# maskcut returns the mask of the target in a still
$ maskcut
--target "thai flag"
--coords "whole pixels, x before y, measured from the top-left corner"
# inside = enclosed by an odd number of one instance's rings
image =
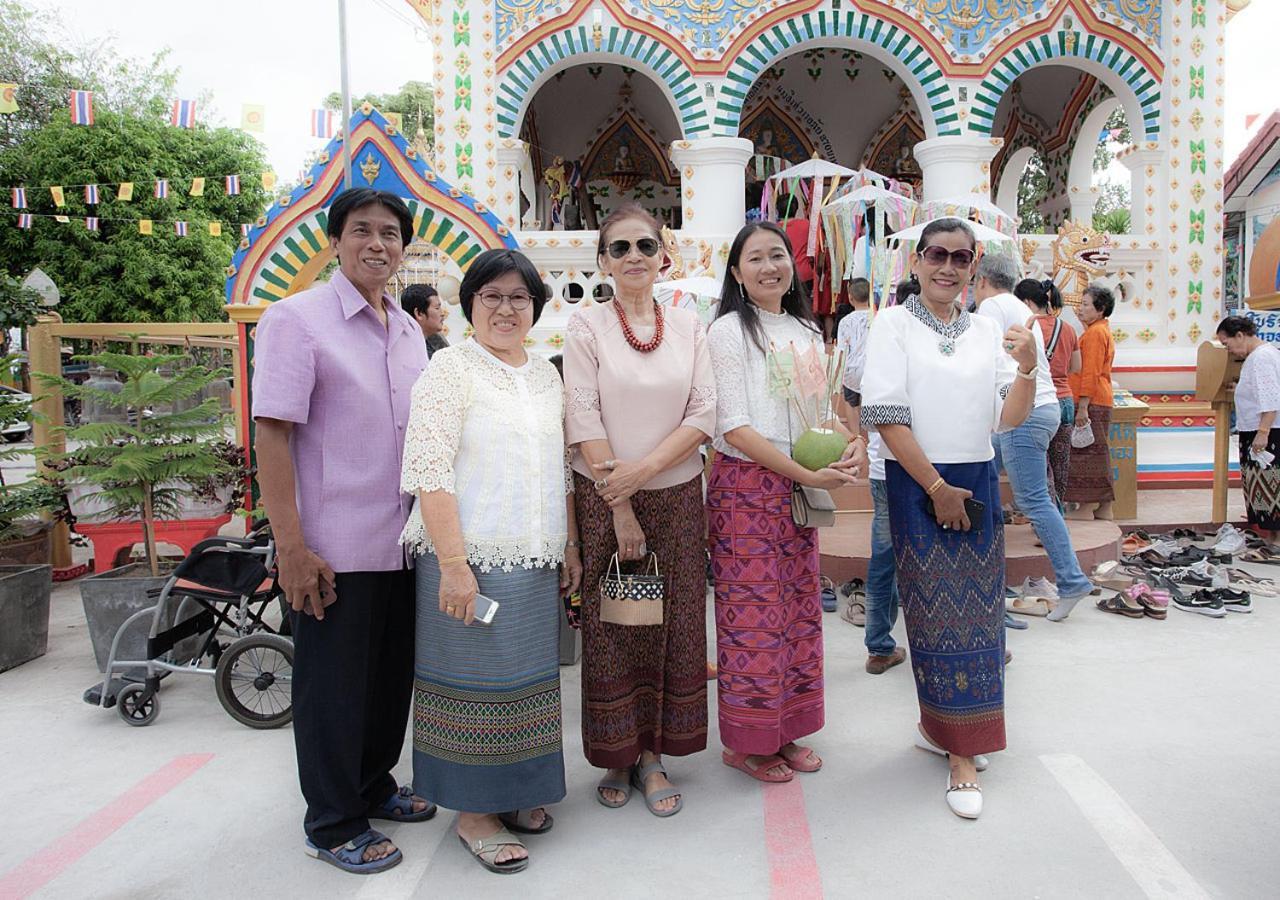
[[[94,125],[93,91],[71,90],[70,95],[70,111],[72,125]]]
[[[95,205],[99,203],[99,192],[98,185],[94,184],[85,185],[84,192],[84,202],[88,205]]]
[[[185,221],[175,221],[174,225],[175,229],[175,234],[179,237],[186,237],[188,234],[188,223]]]
[[[19,228],[26,229],[32,229],[33,217],[31,213],[19,214],[17,223]]]
[[[25,188],[15,187],[11,191],[12,199],[12,207],[15,209],[22,209],[27,207]]]
[[[154,189],[154,197],[157,199],[163,199],[168,197],[168,179],[160,179],[156,181]]]
[[[311,111],[311,136],[321,138],[332,138],[334,134],[334,114],[331,110],[319,109]]]
[[[192,128],[196,125],[196,100],[173,100],[171,111],[171,125],[175,127]]]
[[[241,194],[240,181],[239,175],[227,175],[225,181],[225,192],[227,196],[235,196]]]
[[[86,229],[91,232],[99,232],[99,219],[96,217],[86,217],[84,221]]]

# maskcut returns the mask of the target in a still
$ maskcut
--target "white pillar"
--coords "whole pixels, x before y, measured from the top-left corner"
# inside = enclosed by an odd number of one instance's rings
[[[914,154],[922,169],[924,201],[929,201],[970,194],[977,194],[988,197],[991,193],[990,162],[1003,143],[1003,138],[961,135],[937,137],[917,143],[914,148]]]
[[[1074,222],[1092,226],[1093,216],[1100,193],[1099,189],[1093,186],[1085,186],[1073,185],[1068,190],[1069,218]]]
[[[682,140],[671,144],[670,159],[679,168],[681,177],[682,231],[689,236],[734,236],[745,222],[745,167],[753,152],[753,145],[749,140],[733,137],[712,137],[693,140]]]
[[[1131,223],[1130,230],[1132,234],[1153,236],[1163,232],[1167,203],[1164,194],[1168,179],[1168,153],[1153,143],[1144,143],[1121,150],[1116,159],[1131,172]]]
[[[505,138],[498,141],[496,157],[500,175],[498,201],[493,211],[508,228],[514,231],[520,229],[520,200],[522,188],[521,177],[529,162],[528,144],[518,139],[512,138]]]

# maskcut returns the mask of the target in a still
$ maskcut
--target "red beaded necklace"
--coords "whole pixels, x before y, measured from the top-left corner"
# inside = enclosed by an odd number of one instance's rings
[[[649,341],[641,343],[636,337],[627,318],[621,302],[615,299],[613,305],[620,322],[625,339],[632,348],[641,353],[649,353],[656,349],[662,342],[664,331],[664,318],[661,304],[654,302],[655,318],[655,327],[653,336]]]

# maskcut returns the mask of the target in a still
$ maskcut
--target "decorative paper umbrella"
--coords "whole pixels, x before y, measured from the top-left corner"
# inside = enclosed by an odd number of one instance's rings
[[[854,176],[858,171],[818,158],[814,158],[788,168],[771,176],[769,180],[780,181],[799,179],[811,179],[817,177],[828,178]]]
[[[674,307],[691,309],[697,313],[704,324],[709,325],[716,315],[722,284],[715,279],[707,276],[697,276],[656,283],[654,287],[654,297],[659,303]]]
[[[1015,238],[980,223],[970,221],[966,223],[973,232],[979,244],[994,244],[1002,247],[1013,247],[1016,242]],[[926,226],[930,224],[935,218],[915,225],[897,232],[889,236],[889,240],[897,242],[901,244],[918,242]],[[945,218],[945,215],[937,218]]]
[[[876,258],[885,253],[883,237],[890,231],[905,228],[915,221],[920,206],[910,198],[873,182],[867,182],[830,201],[821,211],[827,245],[830,249],[832,290],[837,292],[839,282],[858,274],[864,274],[872,280],[872,293],[886,286],[892,265]],[[867,241],[861,271],[854,251],[861,236],[868,233],[873,218],[875,226],[874,233],[882,237],[874,248]]]
[[[1011,237],[1016,236],[1017,231],[1015,219],[984,195],[974,193],[927,201],[923,206],[923,214],[931,218],[939,218],[951,216],[968,220],[986,225]]]

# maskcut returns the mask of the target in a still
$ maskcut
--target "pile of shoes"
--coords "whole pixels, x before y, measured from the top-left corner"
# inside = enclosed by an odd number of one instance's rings
[[[1037,617],[1044,617],[1056,607],[1059,597],[1055,584],[1043,577],[1033,578],[1027,577],[1019,587],[1006,591],[1006,612],[1014,614]]]
[[[1122,560],[1103,563],[1092,573],[1096,584],[1117,591],[1117,595],[1098,600],[1098,609],[1130,618],[1164,619],[1170,605],[1181,610],[1215,618],[1224,618],[1228,612],[1252,613],[1254,596],[1280,597],[1280,591],[1272,579],[1259,577],[1230,564],[1234,562],[1257,562],[1280,565],[1280,552],[1258,536],[1225,523],[1216,533],[1202,534],[1186,528],[1155,535],[1135,530],[1124,535]]]
[[[866,627],[866,597],[865,584],[862,579],[854,578],[840,585],[837,591],[838,597],[837,606],[840,600],[844,601],[841,616],[845,621],[858,627]]]

